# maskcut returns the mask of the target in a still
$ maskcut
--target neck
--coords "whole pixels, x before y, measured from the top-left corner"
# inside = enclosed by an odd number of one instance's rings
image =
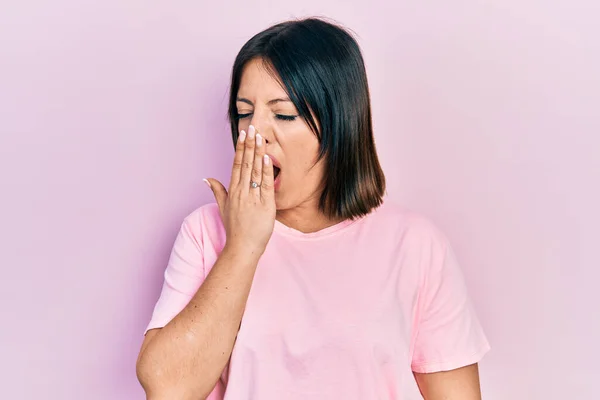
[[[289,227],[304,233],[313,233],[334,225],[342,221],[342,218],[334,219],[328,218],[319,210],[317,206],[300,205],[290,209],[278,210],[276,216],[276,220]]]

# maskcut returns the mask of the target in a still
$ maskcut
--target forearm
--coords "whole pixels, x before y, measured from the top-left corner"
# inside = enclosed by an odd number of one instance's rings
[[[257,263],[260,255],[237,251],[226,247],[201,286],[189,303],[179,314],[156,334],[143,350],[138,363],[138,374],[141,382],[147,393],[160,394],[177,392],[177,398],[199,399],[209,394],[218,380],[231,354],[249,293]]]

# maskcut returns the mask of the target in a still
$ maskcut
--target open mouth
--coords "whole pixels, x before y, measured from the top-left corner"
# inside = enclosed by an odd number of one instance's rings
[[[273,166],[274,170],[274,179],[278,179],[277,178],[280,172],[280,168],[276,166]]]

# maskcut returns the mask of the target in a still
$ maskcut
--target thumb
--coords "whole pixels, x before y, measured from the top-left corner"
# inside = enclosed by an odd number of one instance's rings
[[[207,178],[202,180],[209,186],[213,193],[221,213],[221,217],[223,217],[225,204],[228,194],[224,186],[218,180],[211,178]]]

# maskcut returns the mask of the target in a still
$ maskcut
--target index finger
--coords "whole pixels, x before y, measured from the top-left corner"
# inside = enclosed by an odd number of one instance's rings
[[[239,184],[241,173],[243,156],[244,152],[246,133],[243,129],[239,135],[238,139],[236,142],[236,146],[234,158],[230,183],[230,189]]]

